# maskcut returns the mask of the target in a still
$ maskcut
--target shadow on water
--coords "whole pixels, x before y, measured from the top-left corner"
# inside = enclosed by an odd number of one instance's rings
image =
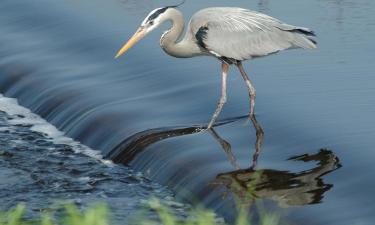
[[[303,162],[306,168],[310,162],[317,164],[312,168],[294,172],[287,170],[265,169],[257,168],[258,159],[261,153],[264,136],[263,128],[254,115],[249,117],[255,131],[255,150],[249,162],[249,167],[245,169],[241,169],[234,154],[230,143],[221,137],[215,129],[205,130],[205,125],[198,125],[187,127],[174,127],[153,129],[144,131],[132,136],[116,147],[112,153],[107,157],[118,163],[129,164],[135,157],[149,146],[166,139],[195,134],[201,132],[206,132],[210,133],[213,139],[221,146],[225,153],[229,162],[236,170],[217,174],[213,181],[206,180],[208,188],[217,193],[215,198],[226,199],[230,196],[229,200],[235,200],[240,206],[250,207],[257,199],[268,200],[272,200],[282,207],[300,206],[321,203],[325,192],[329,191],[333,186],[333,184],[327,184],[323,177],[341,167],[340,161],[333,151],[326,149],[321,149],[318,153],[308,154],[308,153],[296,156],[291,156],[287,161],[299,162]],[[218,127],[229,124],[248,117],[246,116],[227,119],[221,121],[214,127]],[[191,195],[188,199],[194,199],[196,193],[188,193]],[[192,190],[179,190],[184,192]]]
[[[200,125],[195,125],[187,127],[168,127],[151,129],[143,131],[133,135],[126,139],[114,148],[106,157],[112,160],[117,163],[128,164],[131,162],[134,157],[148,146],[156,142],[169,138],[187,135],[197,133],[203,131],[207,125],[202,124]],[[227,119],[219,122],[214,126],[219,126],[231,123],[239,119],[246,118],[245,116]],[[215,136],[216,132],[212,129],[210,132]],[[218,140],[219,142],[224,140]]]

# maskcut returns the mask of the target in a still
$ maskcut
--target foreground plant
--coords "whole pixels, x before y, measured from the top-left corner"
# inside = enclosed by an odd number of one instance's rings
[[[67,204],[63,206],[64,214],[59,221],[56,220],[47,214],[46,213],[42,213],[39,218],[28,219],[24,219],[25,209],[26,208],[24,204],[19,204],[16,208],[9,211],[5,213],[0,213],[0,225],[110,225],[109,219],[108,208],[103,204],[98,204],[87,209],[82,213],[78,209],[75,205],[71,204]]]
[[[52,217],[45,213],[41,213],[40,218],[24,219],[25,209],[26,208],[24,204],[20,204],[16,208],[4,213],[0,213],[0,225],[109,225],[113,225],[110,220],[108,207],[102,203],[88,208],[82,212],[73,204],[67,204],[63,206],[63,215],[58,219]],[[226,225],[213,211],[200,207],[198,207],[190,211],[188,218],[178,218],[171,210],[156,199],[149,200],[149,209],[156,211],[159,219],[149,219],[142,216],[134,218],[132,224],[137,225]],[[260,210],[259,225],[281,225],[279,215],[272,213],[267,213],[263,210]],[[239,211],[235,225],[252,225],[250,221],[246,210],[239,210]]]

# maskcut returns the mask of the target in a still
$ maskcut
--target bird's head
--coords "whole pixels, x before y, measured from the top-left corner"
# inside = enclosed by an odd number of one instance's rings
[[[134,34],[126,43],[120,50],[115,57],[116,58],[120,57],[123,54],[140,40],[145,37],[145,36],[164,22],[167,16],[169,11],[171,8],[175,8],[177,6],[168,6],[166,7],[158,8],[151,11],[143,21],[140,26]]]

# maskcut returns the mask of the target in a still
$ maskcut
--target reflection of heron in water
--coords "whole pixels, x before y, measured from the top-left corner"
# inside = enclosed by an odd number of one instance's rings
[[[249,116],[253,126],[256,132],[255,151],[252,158],[251,168],[255,168],[257,164],[258,158],[261,152],[264,134],[263,130],[261,126],[256,119],[255,115],[254,114]],[[231,145],[226,141],[220,137],[218,133],[213,129],[209,129],[210,134],[218,141],[224,150],[227,155],[230,162],[236,169],[240,169],[240,168],[236,161],[236,158],[233,154],[231,149]]]
[[[311,155],[307,154],[290,158],[289,160],[308,162],[317,161],[317,165],[315,168],[295,173],[287,171],[281,171],[269,169],[264,169],[254,170],[253,168],[218,174],[214,182],[211,182],[216,186],[224,186],[228,190],[223,193],[224,197],[229,193],[233,195],[243,206],[251,205],[257,199],[269,199],[278,202],[280,206],[284,207],[297,206],[320,203],[325,192],[332,188],[333,184],[326,184],[323,179],[323,176],[341,167],[339,160],[332,151],[326,150],[320,150],[317,154]]]
[[[182,13],[176,9],[178,6],[169,6],[156,9],[149,13],[133,36],[120,50],[117,54],[116,58],[120,56],[149,33],[165,22],[170,20],[172,24],[171,30],[165,31],[160,40],[160,44],[163,50],[169,55],[180,58],[186,58],[198,56],[211,56],[220,60],[222,64],[222,84],[221,97],[214,113],[209,123],[208,128],[213,126],[227,100],[226,88],[229,65],[233,64],[237,66],[247,86],[250,99],[250,115],[254,115],[254,110],[256,91],[251,81],[248,77],[242,65],[242,61],[265,56],[287,49],[298,48],[312,49],[316,48],[316,42],[313,40],[314,32],[307,28],[290,25],[262,13],[245,9],[233,7],[215,7],[203,9],[194,14],[189,23],[185,36],[181,39],[184,28],[184,19]]]
[[[211,129],[209,131],[214,138],[222,147],[227,155],[230,162],[237,170],[229,172],[218,174],[215,180],[210,183],[215,187],[225,187],[224,195],[230,194],[236,197],[245,208],[257,199],[268,199],[276,201],[282,206],[298,206],[319,203],[323,197],[325,192],[331,189],[333,185],[324,183],[323,176],[341,167],[338,157],[331,151],[327,150],[320,150],[317,154],[311,155],[307,154],[289,158],[289,160],[307,162],[316,162],[317,166],[311,169],[298,172],[282,171],[270,169],[255,169],[261,149],[264,135],[262,128],[253,114],[250,118],[256,131],[255,152],[253,155],[251,164],[248,169],[240,169],[235,157],[232,153],[230,143],[221,138],[215,130]],[[134,135],[117,146],[112,153],[107,156],[115,162],[127,164],[131,162],[134,157],[149,146],[157,142],[165,139],[197,133],[206,127],[202,125],[187,127],[170,127],[147,130]],[[218,122],[216,126],[220,126],[246,118],[247,116],[234,118]]]

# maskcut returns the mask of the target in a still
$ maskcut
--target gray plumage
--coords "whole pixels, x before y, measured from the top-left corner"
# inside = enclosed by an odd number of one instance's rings
[[[159,15],[163,23],[166,20],[172,20],[173,25],[172,28],[164,33],[161,39],[161,47],[169,54],[176,57],[192,57],[198,55],[211,55],[219,58],[223,57],[240,61],[268,55],[283,50],[293,48],[301,48],[312,49],[316,48],[316,42],[311,38],[315,34],[307,28],[290,25],[282,22],[276,19],[261,13],[240,8],[230,7],[214,7],[201,10],[194,14],[189,23],[185,36],[180,42],[176,43],[183,30],[183,18],[181,13],[175,8],[169,8]],[[154,13],[150,13],[149,18],[154,17]]]
[[[311,49],[316,48],[314,41],[310,37],[314,35],[312,31],[306,28],[289,25],[269,16],[261,13],[240,8],[224,7],[217,7],[213,8],[206,8],[196,13],[192,18],[189,25],[190,30],[187,32],[197,33],[200,28],[205,27],[206,33],[203,38],[204,48],[212,54],[216,56],[222,56],[237,60],[244,60],[268,55],[285,49],[296,48],[302,48]]]
[[[185,58],[203,55],[212,56],[218,58],[222,63],[222,91],[220,100],[210,122],[207,127],[211,128],[214,124],[222,109],[227,99],[226,92],[226,86],[229,64],[235,64],[238,68],[247,86],[250,99],[250,115],[254,116],[254,110],[256,91],[251,81],[248,77],[242,65],[242,61],[275,53],[287,49],[297,48],[312,49],[316,48],[316,43],[313,38],[314,34],[310,29],[287,24],[269,16],[261,13],[245,9],[233,7],[216,7],[203,9],[194,14],[190,21],[184,37],[181,38],[184,28],[184,19],[182,13],[173,6],[156,9],[149,13],[142,23],[140,27],[133,36],[121,49],[117,54],[115,58],[119,57],[141,39],[161,24],[167,21],[172,21],[172,28],[163,33],[160,41],[160,45],[165,52],[172,56],[180,58]]]

